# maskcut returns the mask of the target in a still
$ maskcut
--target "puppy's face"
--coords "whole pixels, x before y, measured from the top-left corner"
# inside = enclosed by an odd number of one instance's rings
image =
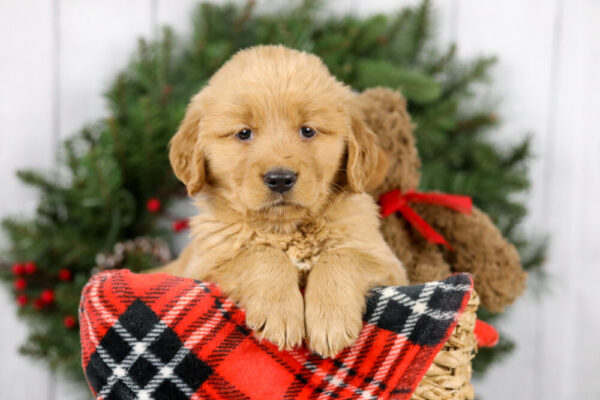
[[[362,191],[368,186],[380,183],[369,181],[377,170],[385,167],[385,162],[376,146],[376,137],[363,123],[353,103],[354,97],[350,90],[332,77],[319,59],[315,56],[278,46],[261,46],[239,52],[213,76],[206,87],[192,100],[179,130],[172,141],[170,156],[176,175],[186,184],[191,195],[197,193],[207,183],[216,201],[221,200],[242,213],[258,215],[271,220],[294,220],[317,214],[333,195],[343,190]]]

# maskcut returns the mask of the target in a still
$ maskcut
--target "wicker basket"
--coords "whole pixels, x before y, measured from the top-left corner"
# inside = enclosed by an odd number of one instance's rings
[[[479,303],[479,297],[474,291],[468,304],[454,331],[437,356],[421,382],[412,396],[410,400],[447,400],[451,399],[462,400],[471,400],[475,397],[473,387],[470,382],[471,376],[471,361],[477,350],[477,344],[474,332],[476,313]]]

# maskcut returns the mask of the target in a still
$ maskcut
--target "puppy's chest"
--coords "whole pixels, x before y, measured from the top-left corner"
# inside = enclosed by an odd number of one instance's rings
[[[329,236],[327,230],[314,224],[309,224],[298,227],[298,229],[292,233],[283,235],[279,234],[265,234],[259,235],[256,239],[261,244],[266,244],[281,249],[289,258],[292,263],[302,272],[306,272],[310,271],[319,258],[324,249],[327,247]]]

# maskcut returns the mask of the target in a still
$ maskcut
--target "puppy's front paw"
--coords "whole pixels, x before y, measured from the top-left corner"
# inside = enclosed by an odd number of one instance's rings
[[[353,344],[359,335],[362,328],[362,306],[349,307],[341,303],[334,305],[317,301],[307,301],[305,315],[305,319],[307,335],[307,340],[309,349],[323,357],[334,357],[345,348]]]
[[[280,350],[284,349],[289,350],[300,346],[304,337],[305,328],[304,321],[304,304],[302,294],[298,291],[294,291],[290,293],[281,293],[274,295],[266,295],[259,298],[255,297],[248,301],[246,305],[246,322],[249,327],[255,331],[256,336],[260,339],[265,339],[277,345]]]

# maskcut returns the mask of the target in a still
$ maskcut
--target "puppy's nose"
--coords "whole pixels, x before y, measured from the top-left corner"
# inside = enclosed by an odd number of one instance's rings
[[[294,185],[297,179],[297,174],[291,170],[283,169],[277,169],[269,171],[265,174],[264,178],[264,182],[267,187],[272,191],[280,193],[284,193],[290,190]]]

